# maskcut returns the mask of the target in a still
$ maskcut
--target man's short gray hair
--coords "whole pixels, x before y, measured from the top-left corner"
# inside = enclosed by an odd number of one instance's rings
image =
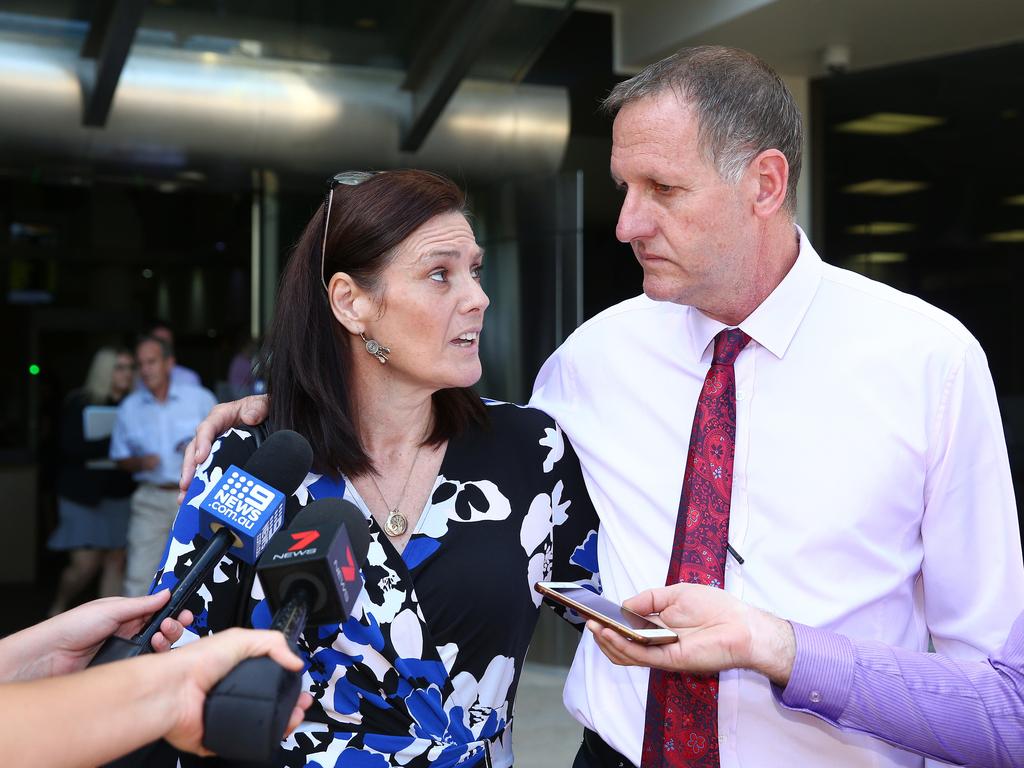
[[[165,339],[161,337],[147,334],[139,337],[136,346],[136,351],[142,345],[148,343],[154,343],[158,345],[163,359],[167,359],[174,356],[174,350],[172,345]]]
[[[789,167],[788,186],[784,205],[791,214],[796,211],[796,190],[801,168],[803,132],[801,114],[789,90],[774,70],[755,56],[743,50],[718,46],[702,46],[684,49],[647,67],[634,77],[615,86],[603,103],[602,109],[613,116],[630,103],[671,90],[695,112],[698,128],[699,152],[714,165],[724,180],[735,183],[755,156],[768,149],[777,149],[786,157]]]

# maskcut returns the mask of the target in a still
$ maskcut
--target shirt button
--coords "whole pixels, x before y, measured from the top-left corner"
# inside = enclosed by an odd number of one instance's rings
[[[736,397],[737,401],[741,401],[745,399],[746,398],[746,394],[744,390],[738,390],[736,393]]]
[[[816,704],[821,702],[822,697],[819,691],[813,691],[809,694],[809,698],[811,702]]]

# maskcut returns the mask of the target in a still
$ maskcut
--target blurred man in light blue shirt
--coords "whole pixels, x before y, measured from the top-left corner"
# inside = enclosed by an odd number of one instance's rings
[[[203,387],[178,385],[172,381],[171,373],[175,365],[173,349],[166,340],[151,335],[141,339],[136,348],[137,363],[143,387],[130,394],[120,405],[111,440],[110,456],[121,469],[132,473],[139,486],[132,498],[132,510],[128,533],[128,551],[124,592],[130,596],[145,595],[161,555],[177,510],[177,482],[184,448],[191,438],[197,425],[216,403],[214,396]]]

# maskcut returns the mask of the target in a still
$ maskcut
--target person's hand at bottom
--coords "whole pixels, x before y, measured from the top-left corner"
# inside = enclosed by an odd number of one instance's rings
[[[276,630],[253,630],[232,628],[174,650],[161,659],[171,665],[165,672],[174,685],[174,710],[167,721],[172,724],[163,737],[176,748],[202,755],[213,754],[202,746],[204,704],[209,691],[241,661],[249,657],[268,656],[284,668],[293,671],[300,671],[304,664],[288,647],[284,636]],[[301,722],[313,698],[307,693],[302,693],[292,713],[285,734],[291,733]]]

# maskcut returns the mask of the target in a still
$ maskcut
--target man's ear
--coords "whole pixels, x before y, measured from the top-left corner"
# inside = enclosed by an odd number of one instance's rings
[[[372,306],[372,298],[347,273],[337,272],[331,278],[328,284],[328,294],[331,310],[337,321],[351,333],[358,334],[365,331],[365,321]]]
[[[753,203],[755,215],[761,218],[768,218],[776,213],[784,204],[788,187],[788,162],[781,151],[774,149],[768,149],[757,155],[751,163],[749,170],[756,178],[756,195]]]

